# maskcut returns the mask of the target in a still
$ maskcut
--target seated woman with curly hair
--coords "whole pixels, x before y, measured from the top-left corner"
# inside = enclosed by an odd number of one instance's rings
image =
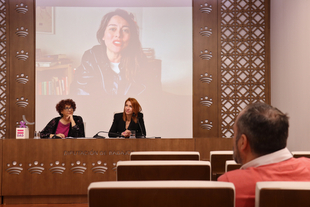
[[[67,137],[75,137],[73,138],[81,137],[85,137],[84,126],[82,117],[73,115],[74,110],[75,112],[76,106],[75,102],[71,99],[65,99],[67,100],[62,100],[56,105],[56,109],[60,116],[55,118],[51,120],[41,132],[40,135],[41,138],[60,138],[64,139]]]

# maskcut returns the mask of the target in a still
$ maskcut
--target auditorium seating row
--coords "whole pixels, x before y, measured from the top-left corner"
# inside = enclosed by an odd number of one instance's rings
[[[116,168],[117,176],[117,181],[94,182],[89,185],[88,192],[88,201],[90,207],[109,206],[147,206],[234,206],[235,198],[235,189],[233,183],[210,181],[226,171],[232,170],[241,167],[232,160],[232,151],[212,151],[210,154],[211,161],[199,161],[199,152],[152,152],[132,152],[130,155],[130,161],[119,161]],[[258,182],[256,188],[256,207],[262,206],[266,207],[273,206],[308,206],[310,203],[310,182]]]
[[[233,159],[233,151],[210,151],[210,162],[206,161],[202,162],[197,162],[201,166],[205,166],[206,168],[210,167],[210,180],[216,181],[218,177],[226,172],[237,169],[238,169],[242,166],[236,163]],[[147,152],[133,152],[129,155],[131,160],[172,160],[194,160],[198,161],[200,158],[199,152],[186,151],[182,152],[176,151],[171,152],[169,151],[159,151],[161,152],[153,151],[149,151]],[[292,151],[292,155],[296,158],[301,157],[306,157],[310,158],[310,151]],[[130,162],[120,162],[119,164],[121,169],[125,167]],[[136,164],[143,165],[144,163],[136,162]],[[166,161],[165,165],[169,165],[170,163]],[[179,162],[180,164],[185,165],[186,163]],[[192,165],[196,165],[193,162]]]
[[[224,207],[235,207],[235,188],[233,183],[213,181],[107,181],[105,182],[95,182],[90,184],[88,190],[88,199],[89,207],[102,207],[106,206],[113,207],[125,206],[130,207],[139,207],[145,206],[152,207],[163,206],[172,207],[170,206],[187,207],[217,206]],[[291,181],[281,182],[271,181],[273,182],[259,182],[256,184],[255,207],[302,207],[309,206],[310,202],[310,182],[295,182]]]
[[[198,172],[197,168],[204,169],[204,175],[200,175],[202,180],[209,180],[216,181],[219,176],[228,171],[238,169],[242,166],[231,159],[233,159],[233,151],[210,151],[210,161],[200,161],[200,157],[199,152],[189,151],[152,151],[147,152],[132,152],[130,155],[130,160],[135,161],[141,161],[139,162],[132,162],[124,161],[118,163],[118,172],[122,177],[123,168],[129,168],[128,164],[129,165],[137,165],[144,166],[144,168],[151,168],[144,165],[151,163],[147,162],[140,162],[146,160],[165,160],[167,161],[158,163],[154,162],[152,164],[157,166],[161,163],[163,165],[168,166],[172,164],[175,165],[182,165],[183,169],[188,164],[189,169],[193,169],[191,173],[187,174],[193,174]],[[150,175],[153,169],[149,169],[150,172],[144,173]],[[174,174],[174,178],[179,175],[176,171]],[[158,172],[153,178],[155,179],[160,173]],[[191,160],[192,162],[185,162],[185,160]],[[172,159],[175,162],[171,162]],[[133,172],[135,174],[139,172]],[[188,179],[192,179],[189,176]],[[194,161],[198,161],[200,162],[193,162]],[[183,160],[183,162],[180,161]]]

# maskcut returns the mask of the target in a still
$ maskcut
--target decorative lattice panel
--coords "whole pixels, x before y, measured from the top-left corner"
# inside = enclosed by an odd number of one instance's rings
[[[5,0],[0,0],[0,138],[5,138],[6,134],[6,111],[7,95],[6,97],[7,89],[7,69],[6,62],[7,64],[6,57],[7,59],[6,46],[6,4]]]
[[[221,137],[232,137],[233,133],[232,127],[234,123],[235,118],[244,107],[249,104],[258,101],[268,102],[268,93],[265,92],[269,86],[268,71],[267,58],[266,35],[270,35],[267,31],[266,14],[266,4],[265,0],[222,0],[220,9],[221,15],[220,23],[221,39],[220,43],[221,45],[221,80],[220,84],[221,88]]]

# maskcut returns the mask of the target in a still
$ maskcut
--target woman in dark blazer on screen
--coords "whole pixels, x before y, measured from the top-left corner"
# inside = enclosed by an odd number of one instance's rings
[[[128,138],[133,130],[136,132],[136,137],[138,138],[145,137],[146,135],[146,131],[143,118],[143,114],[141,113],[142,109],[140,105],[136,99],[134,98],[129,98],[125,101],[124,110],[122,113],[117,113],[114,115],[114,119],[111,127],[109,131],[109,137],[124,137]]]

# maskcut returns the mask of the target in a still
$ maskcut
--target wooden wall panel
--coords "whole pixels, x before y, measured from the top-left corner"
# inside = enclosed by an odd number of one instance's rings
[[[233,126],[235,118],[244,107],[249,104],[258,101],[270,103],[270,4],[270,0],[237,1],[233,0],[193,0],[193,137],[222,137],[229,138],[233,136]]]
[[[3,147],[3,143],[1,139],[0,141],[0,202],[2,205],[2,177],[3,173],[2,171],[3,167],[2,163],[3,157],[3,149],[2,151]]]
[[[7,34],[8,38],[7,45],[7,69],[9,72],[7,78],[7,82],[9,85],[7,93],[8,101],[7,110],[7,136],[4,138],[16,138],[16,133],[15,128],[18,126],[20,121],[25,120],[31,122],[35,122],[35,45],[35,13],[34,0],[7,0]],[[30,137],[33,137],[34,125],[28,125],[29,127]]]
[[[233,140],[229,138],[221,138],[215,137],[213,138],[196,138],[195,141],[195,147],[196,151],[200,152],[200,160],[210,160],[210,151],[221,150],[232,150],[233,148]]]
[[[206,1],[204,0],[194,0],[193,3],[193,137],[217,137],[219,133],[220,122],[218,114],[220,113],[219,108],[218,96],[220,92],[218,86],[218,38],[217,29],[218,25],[217,4],[217,0]]]
[[[269,16],[270,10],[269,6],[270,4],[269,0],[233,1],[235,0],[223,0],[219,2],[218,10],[219,18],[219,27],[218,44],[220,55],[218,59],[219,67],[218,66],[220,80],[218,84],[220,101],[218,106],[220,107],[220,115],[219,113],[221,127],[218,137],[232,137],[234,120],[240,112],[247,105],[259,101],[270,103],[270,33],[269,29],[270,25],[270,20]]]
[[[8,67],[7,42],[9,42],[9,37],[7,34],[7,30],[8,26],[7,22],[8,18],[7,13],[7,1],[1,0],[0,3],[0,138],[6,137],[7,133],[8,125],[7,121],[8,113],[7,109],[8,107],[8,97],[7,97],[9,86],[7,79],[8,79],[8,73],[9,75]]]

